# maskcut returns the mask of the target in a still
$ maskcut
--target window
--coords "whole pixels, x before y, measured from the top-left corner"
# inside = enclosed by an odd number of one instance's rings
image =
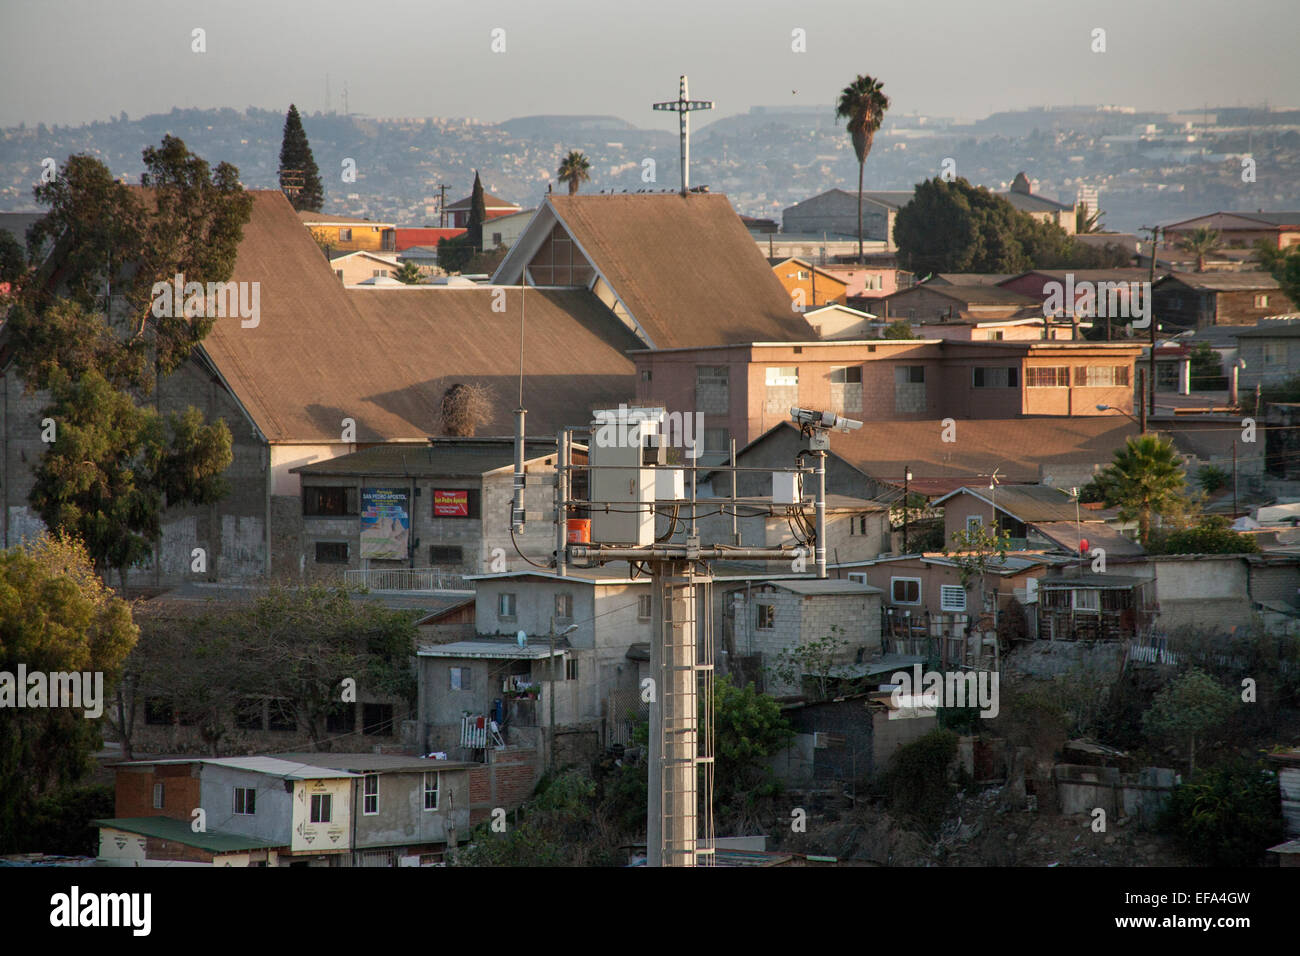
[[[359,490],[353,487],[304,486],[303,491],[303,515],[330,517],[359,515]]]
[[[152,802],[153,809],[164,809],[164,799],[165,791],[163,783],[156,783],[153,785]]]
[[[921,580],[917,578],[909,578],[891,577],[891,598],[893,604],[908,604],[913,605],[920,604],[921,598]]]
[[[790,387],[798,385],[798,367],[767,367],[765,373],[765,384],[769,387]]]
[[[981,515],[968,515],[966,518],[966,528],[967,532],[973,531],[983,526],[983,519]]]
[[[255,815],[255,803],[256,791],[252,788],[234,787],[233,792],[234,799],[233,812],[237,815]]]
[[[993,341],[1002,341],[1004,338],[1004,332],[1000,330],[995,331],[990,331],[988,334],[988,340]]]
[[[492,232],[492,243],[493,247],[497,246],[502,245],[502,233],[498,232]]]
[[[310,823],[330,823],[332,819],[332,794],[315,794],[311,796]]]
[[[393,732],[393,706],[389,704],[365,703],[363,707],[363,734],[369,736],[391,736]]]
[[[372,773],[363,775],[363,815],[378,815],[379,785],[379,774]]]
[[[924,366],[899,366],[896,372],[896,382],[902,384],[924,384],[926,380]]]
[[[725,366],[696,366],[696,405],[698,410],[705,414],[725,414],[729,412],[729,368]]]
[[[1286,365],[1287,361],[1287,353],[1286,344],[1281,342],[1270,343],[1266,342],[1262,344],[1262,360],[1264,365],[1273,367]]]
[[[643,382],[648,382],[652,381],[652,370],[645,369],[640,371],[640,380]]]
[[[472,682],[472,672],[470,668],[453,666],[449,668],[449,688],[452,690],[470,690]]]
[[[514,618],[516,615],[516,595],[513,593],[503,592],[498,595],[497,608],[498,616],[502,618]]]
[[[375,277],[385,277],[390,275],[389,270],[385,269],[374,269],[371,274]]]
[[[894,366],[895,388],[895,411],[899,413],[922,413],[926,411],[927,405],[925,366]]]
[[[427,811],[437,811],[439,804],[439,793],[440,775],[436,772],[423,772],[423,787],[424,797],[423,808]]]
[[[868,517],[865,515],[855,515],[850,517],[850,536],[864,536],[868,535]]]
[[[1018,387],[1018,367],[974,367],[972,371],[972,387],[980,388]]]
[[[555,594],[555,615],[558,620],[568,620],[572,619],[573,613],[573,599],[572,594]]]
[[[1254,308],[1267,308],[1269,304],[1269,298],[1267,294],[1258,294],[1254,296]]]
[[[264,730],[263,700],[259,698],[243,698],[236,704],[234,717],[235,725],[238,729],[249,730]]]
[[[326,712],[326,732],[332,734],[341,734],[352,733],[355,729],[356,709],[353,703],[336,702],[329,707]]]
[[[429,550],[429,559],[430,565],[461,565],[463,561],[463,548],[459,546],[431,546]]]
[[[770,604],[757,604],[757,615],[756,628],[764,630],[773,629],[775,625],[775,606]]]
[[[638,610],[637,615],[639,620],[650,620],[652,612],[651,595],[643,595],[638,598]]]
[[[729,453],[731,436],[728,428],[704,428],[704,453]]]
[[[1069,387],[1069,367],[1055,367],[1036,366],[1026,368],[1026,387]]]
[[[862,366],[850,366],[848,367],[832,367],[830,371],[830,398],[832,410],[838,413],[860,413],[862,409]]]
[[[846,576],[849,581],[865,585],[868,583],[867,578],[867,574],[864,572],[851,572]]]
[[[352,241],[352,229],[349,227],[339,227],[339,241]]]
[[[1073,606],[1076,611],[1099,612],[1099,591],[1095,589],[1075,589],[1073,592]]]
[[[1130,369],[1126,366],[1087,366],[1075,368],[1074,377],[1074,383],[1076,387],[1126,387],[1130,385]]]
[[[565,662],[565,681],[574,681],[578,679],[579,673],[579,661],[569,657]]]
[[[345,542],[316,542],[315,547],[315,563],[348,563],[349,557],[349,545]]]
[[[852,366],[850,367],[832,367],[830,375],[830,380],[832,384],[861,384],[862,380],[862,370],[861,366]]]
[[[964,612],[966,608],[966,593],[964,589],[955,585],[941,585],[941,610],[951,612]]]
[[[810,271],[799,270],[796,277],[800,280],[806,280],[810,278]]]

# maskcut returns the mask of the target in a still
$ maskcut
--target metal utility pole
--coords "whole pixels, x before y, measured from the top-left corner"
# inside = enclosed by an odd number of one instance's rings
[[[1162,227],[1158,226],[1149,227],[1151,238],[1148,290],[1148,303],[1152,312],[1149,330],[1149,381],[1150,385],[1148,401],[1150,414],[1155,415],[1156,352],[1158,319],[1150,298],[1150,290],[1154,285],[1157,253]]]
[[[1236,439],[1235,434],[1233,437],[1233,506],[1234,520],[1237,516],[1238,508],[1238,477]]]
[[[679,79],[679,97],[674,101],[659,102],[652,105],[653,110],[679,112],[680,157],[681,167],[681,195],[685,196],[689,191],[689,113],[698,110],[709,110],[714,108],[714,101],[693,101],[689,99],[687,76],[682,74]]]
[[[909,553],[909,510],[908,506],[909,494],[909,486],[912,475],[910,465],[905,467],[904,480],[903,513],[903,552],[905,555]]]

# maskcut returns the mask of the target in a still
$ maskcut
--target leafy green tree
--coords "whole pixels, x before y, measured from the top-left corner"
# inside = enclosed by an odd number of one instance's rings
[[[984,589],[984,576],[995,563],[995,557],[998,563],[1005,562],[1007,553],[1011,546],[1011,539],[1008,533],[997,527],[990,528],[982,524],[953,532],[951,549],[945,547],[943,554],[956,564],[963,589],[969,592],[972,583],[978,583],[981,607],[986,610],[988,602]]]
[[[484,191],[478,171],[476,170],[471,195],[471,206],[465,235],[474,252],[483,252],[483,227],[487,218]]]
[[[16,284],[24,277],[27,271],[26,255],[22,244],[7,231],[0,229],[0,283]]]
[[[783,649],[778,652],[768,670],[780,684],[802,687],[805,677],[812,676],[816,699],[823,700],[830,696],[832,688],[841,675],[837,673],[848,644],[842,636],[842,629],[837,625],[832,625],[830,634],[803,642],[796,647]]]
[[[1231,482],[1231,474],[1224,469],[1214,465],[1206,465],[1197,470],[1196,481],[1207,495],[1212,495],[1224,488]]]
[[[423,276],[418,265],[410,260],[401,265],[393,277],[405,284],[418,284],[423,281]]]
[[[1202,671],[1194,669],[1184,674],[1155,696],[1150,707],[1143,715],[1141,721],[1143,732],[1154,741],[1171,743],[1180,748],[1185,742],[1190,774],[1195,774],[1196,739],[1204,737],[1213,730],[1220,727],[1233,711],[1236,699],[1233,693],[1220,685]]]
[[[715,788],[715,804],[722,813],[744,815],[752,812],[758,800],[776,793],[779,787],[767,759],[788,743],[794,734],[774,699],[758,693],[752,684],[737,688],[728,677],[720,677],[714,682]]]
[[[1200,342],[1194,346],[1189,356],[1190,364],[1189,374],[1191,389],[1203,388],[1217,383],[1213,381],[1223,377],[1222,363],[1217,353],[1207,342]]]
[[[1207,257],[1213,254],[1221,248],[1221,236],[1218,231],[1207,227],[1199,227],[1177,241],[1177,247],[1181,250],[1195,255],[1197,259],[1197,273],[1204,272]]]
[[[21,663],[29,672],[102,672],[104,697],[112,693],[124,660],[138,637],[128,604],[117,598],[100,580],[80,543],[65,537],[41,535],[25,549],[15,548],[0,552],[0,671],[16,676]],[[96,721],[69,707],[6,707],[0,711],[0,852],[11,848],[24,828],[20,823],[33,808],[33,801],[52,790],[76,784],[90,770],[92,753],[101,745]]]
[[[863,229],[863,185],[865,161],[871,149],[875,133],[879,130],[885,113],[890,105],[890,100],[883,92],[883,84],[869,75],[859,75],[841,91],[836,108],[836,118],[847,120],[847,127],[859,165],[858,190],[858,261],[863,261],[864,234]]]
[[[222,474],[232,461],[231,435],[223,420],[206,425],[196,408],[163,416],[151,407],[137,405],[128,393],[114,389],[99,371],[88,371],[74,381],[61,368],[52,374],[48,383],[52,400],[42,413],[54,422],[55,438],[36,468],[29,501],[46,526],[81,538],[99,574],[118,569],[125,588],[127,568],[148,556],[161,534],[161,514],[166,506],[209,504],[223,497],[228,487]]]
[[[1174,790],[1160,820],[1162,828],[1176,836],[1185,850],[1203,864],[1220,867],[1259,866],[1267,848],[1285,840],[1277,778],[1261,762],[1239,761],[1204,772]]]
[[[562,183],[567,184],[569,195],[576,195],[581,184],[588,181],[590,177],[589,173],[591,166],[590,161],[581,151],[573,150],[568,153],[562,161],[557,171],[557,178]]]
[[[296,105],[291,104],[285,118],[279,164],[279,183],[296,211],[319,211],[324,201],[323,185]]]
[[[449,238],[441,238],[438,242],[438,264],[446,272],[450,274],[462,272],[476,255],[475,249],[467,235],[464,234]]]
[[[881,338],[886,339],[911,339],[915,337],[911,327],[909,323],[903,320],[898,320],[893,322],[884,328],[881,333]]]
[[[1293,245],[1284,250],[1279,250],[1265,240],[1261,240],[1256,244],[1257,258],[1263,268],[1271,274],[1278,282],[1282,291],[1296,308],[1300,308],[1300,246]]]
[[[1154,433],[1128,438],[1125,446],[1117,451],[1111,464],[1094,479],[1102,490],[1107,507],[1117,507],[1123,520],[1138,520],[1140,541],[1145,545],[1150,540],[1155,516],[1178,511],[1185,484],[1183,465],[1170,440]]]
[[[1154,534],[1147,550],[1154,554],[1247,554],[1260,553],[1260,546],[1251,536],[1234,532],[1226,518],[1220,515],[1204,516],[1195,526]]]
[[[933,833],[940,827],[956,790],[949,778],[949,768],[956,756],[958,737],[951,729],[937,729],[897,749],[891,759],[889,768],[883,776],[882,783],[891,811],[895,814],[912,820]]]

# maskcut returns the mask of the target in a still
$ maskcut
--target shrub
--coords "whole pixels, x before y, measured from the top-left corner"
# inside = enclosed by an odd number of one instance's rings
[[[1160,819],[1160,827],[1175,836],[1193,858],[1208,865],[1241,867],[1259,865],[1266,849],[1284,839],[1277,778],[1259,762],[1239,761],[1197,775],[1194,779],[1175,789]]]
[[[909,818],[932,832],[937,830],[944,818],[956,789],[949,780],[948,770],[956,755],[958,736],[952,730],[938,729],[902,747],[894,755],[882,782],[891,812]]]

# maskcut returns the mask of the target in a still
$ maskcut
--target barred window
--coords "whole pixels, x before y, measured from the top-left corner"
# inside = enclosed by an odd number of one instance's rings
[[[1026,370],[1026,387],[1068,387],[1070,383],[1069,367],[1030,367]]]
[[[1126,387],[1130,385],[1130,369],[1126,366],[1087,366],[1075,368],[1074,381],[1075,386],[1098,387]]]

